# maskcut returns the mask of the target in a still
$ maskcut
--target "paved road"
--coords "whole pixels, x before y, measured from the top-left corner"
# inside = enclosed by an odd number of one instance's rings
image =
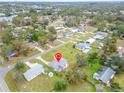
[[[13,65],[8,65],[10,66],[0,68],[0,83],[1,81],[0,86],[0,91],[3,92],[9,92],[10,90],[7,85],[4,78],[6,77],[4,76],[8,73],[7,72],[14,68],[15,64],[11,64]],[[26,62],[29,61],[30,63],[30,60],[37,58],[37,57],[47,53],[51,51],[64,45],[70,42],[74,41],[79,38],[83,36],[78,36],[80,37],[74,38],[66,42],[61,42],[63,43],[50,49],[35,55],[22,60],[22,62]]]

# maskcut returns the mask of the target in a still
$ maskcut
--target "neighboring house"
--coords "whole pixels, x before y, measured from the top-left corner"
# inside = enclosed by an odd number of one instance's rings
[[[73,33],[80,32],[84,31],[84,26],[82,25],[78,26],[80,27],[76,27],[72,29],[72,31]]]
[[[64,35],[64,37],[68,37],[73,35],[73,33],[71,32],[65,32]]]
[[[79,43],[75,45],[75,48],[80,50],[84,52],[84,53],[88,53],[91,49],[90,44],[87,42],[81,42],[83,43]]]
[[[94,35],[94,38],[97,39],[101,40],[107,37],[108,35],[108,33],[106,32],[97,32],[95,37]]]
[[[40,64],[36,64],[36,65],[32,67],[24,73],[23,74],[26,80],[29,81],[30,81],[39,75],[43,73],[44,73],[44,69],[42,65]]]
[[[16,55],[16,52],[14,51],[10,51],[8,52],[7,53],[7,57],[10,58]]]
[[[86,42],[88,43],[91,44],[96,41],[94,38],[91,38],[85,41]]]
[[[97,40],[101,40],[104,39],[104,36],[99,34],[96,34],[96,36],[92,37]]]
[[[120,57],[124,57],[124,47],[118,47],[117,51]]]
[[[54,71],[58,71],[59,72],[63,70],[68,67],[69,64],[68,63],[65,59],[61,59],[59,62],[55,61],[49,63],[48,65],[54,69]]]
[[[114,76],[116,72],[111,68],[110,67],[106,67],[104,66],[102,70],[103,71],[99,71],[95,73],[94,72],[93,78],[99,80],[100,80],[104,83],[108,85],[110,85],[110,81]]]
[[[57,34],[56,38],[59,39],[63,37],[63,35],[59,34]]]

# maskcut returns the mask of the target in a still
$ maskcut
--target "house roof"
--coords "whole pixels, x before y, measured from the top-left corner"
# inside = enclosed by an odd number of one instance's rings
[[[42,73],[44,73],[44,69],[42,65],[40,64],[38,64],[34,66],[28,70],[24,73],[24,78],[25,76],[26,80],[30,81],[31,80],[37,76]]]
[[[99,34],[98,34],[92,38],[96,39],[104,39],[104,36]]]
[[[109,67],[103,67],[103,71],[98,71],[98,72],[94,74],[94,78],[98,79],[107,84],[109,83],[107,82],[111,80],[113,75],[115,75],[115,71]]]
[[[65,59],[61,59],[59,62],[55,61],[49,63],[48,65],[54,69],[56,71],[61,71],[65,68],[67,68],[68,64],[68,63]]]
[[[17,53],[13,51],[9,51],[8,53],[7,51],[7,55],[8,57],[12,57]]]
[[[118,50],[117,51],[121,53],[124,53],[124,47],[118,47]]]
[[[91,38],[85,41],[88,42],[91,44],[96,41],[95,40],[94,38]]]

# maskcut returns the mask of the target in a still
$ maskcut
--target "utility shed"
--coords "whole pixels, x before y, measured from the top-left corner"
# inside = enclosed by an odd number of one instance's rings
[[[44,69],[42,65],[40,64],[38,64],[34,66],[28,70],[24,73],[24,76],[27,81],[30,81],[42,73],[44,73]]]
[[[98,79],[96,80],[100,80],[104,83],[108,85],[109,85],[110,81],[114,76],[116,72],[112,69],[109,67],[103,67],[103,70],[101,71],[96,72],[98,73],[94,73],[93,78]]]

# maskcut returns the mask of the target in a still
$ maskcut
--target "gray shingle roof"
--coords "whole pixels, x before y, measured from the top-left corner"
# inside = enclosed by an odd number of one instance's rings
[[[56,71],[61,71],[66,68],[68,67],[68,63],[65,59],[61,59],[59,62],[55,61],[49,63],[48,65],[54,69]]]

